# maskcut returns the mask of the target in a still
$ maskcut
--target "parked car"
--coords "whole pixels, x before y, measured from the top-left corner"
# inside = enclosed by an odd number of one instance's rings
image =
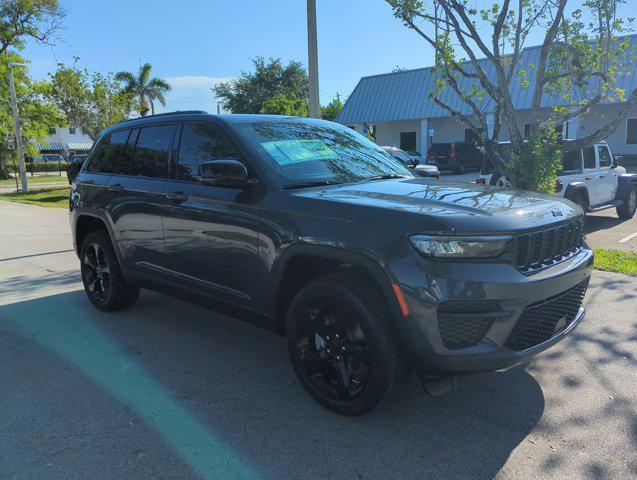
[[[426,165],[435,165],[440,171],[447,170],[454,171],[462,175],[468,169],[479,169],[482,164],[484,154],[474,143],[463,141],[458,142],[444,143],[433,143],[427,151]]]
[[[404,165],[414,171],[418,176],[439,178],[440,176],[438,168],[431,165],[420,165],[417,160],[406,152],[396,147],[388,146],[381,146],[381,148],[398,160]]]
[[[33,157],[32,162],[35,163],[52,163],[65,162],[64,157],[60,154],[38,154]]]
[[[417,151],[413,150],[404,150],[406,154],[410,156],[413,159],[419,164],[424,163],[423,161],[422,163],[422,156]]]
[[[607,142],[601,142],[581,150],[566,151],[562,158],[562,167],[559,173],[555,194],[570,200],[578,205],[586,212],[598,211],[614,207],[619,217],[623,219],[629,219],[633,217],[637,208],[637,174],[630,174],[614,159]],[[475,183],[509,187],[511,185],[505,174],[498,173],[486,158],[481,168],[481,174]],[[502,156],[505,161],[510,157],[510,142],[502,142],[500,146]]]
[[[523,361],[564,339],[583,319],[582,303],[593,265],[593,253],[582,237],[582,209],[557,197],[472,185],[444,184],[417,177],[372,142],[347,127],[322,120],[262,115],[209,115],[198,111],[150,116],[120,123],[105,130],[70,188],[70,222],[86,295],[95,307],[104,311],[120,310],[134,304],[142,287],[219,308],[286,336],[291,361],[300,382],[318,403],[343,415],[363,415],[396,392],[406,371],[414,369],[429,393],[451,388],[454,374],[502,369]]]

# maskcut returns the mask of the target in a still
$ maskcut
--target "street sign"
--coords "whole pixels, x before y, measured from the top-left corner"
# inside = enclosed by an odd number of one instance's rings
[[[435,134],[435,128],[434,126],[430,126],[428,130],[428,132],[429,136],[433,137]]]

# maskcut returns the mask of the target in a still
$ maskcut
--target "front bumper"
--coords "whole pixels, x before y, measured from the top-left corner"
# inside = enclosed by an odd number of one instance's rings
[[[584,311],[578,303],[568,318],[555,318],[557,327],[549,337],[528,345],[511,347],[515,326],[524,318],[527,323],[529,308],[553,298],[559,298],[580,285],[585,289],[592,270],[593,252],[587,246],[567,259],[532,275],[525,275],[509,264],[499,263],[457,263],[426,260],[415,252],[389,265],[390,273],[402,291],[410,315],[399,320],[404,323],[403,334],[403,343],[413,366],[419,370],[431,374],[443,374],[488,371],[503,369],[519,363],[557,343],[576,328],[584,316]],[[489,319],[482,336],[469,346],[450,346],[441,333],[441,304],[462,306],[472,304],[497,304],[497,312]],[[485,314],[479,316],[484,320]]]

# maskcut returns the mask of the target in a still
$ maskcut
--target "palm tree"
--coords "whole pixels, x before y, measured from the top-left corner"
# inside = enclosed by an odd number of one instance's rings
[[[144,117],[150,109],[154,115],[154,105],[153,101],[157,100],[164,106],[166,105],[165,94],[171,90],[171,86],[166,81],[156,77],[150,78],[152,67],[148,62],[141,66],[137,75],[130,72],[122,71],[116,74],[115,79],[120,82],[124,82],[123,93],[132,94],[139,99],[139,113]]]

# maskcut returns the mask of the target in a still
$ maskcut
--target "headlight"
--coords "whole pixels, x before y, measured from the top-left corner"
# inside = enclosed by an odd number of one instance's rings
[[[507,243],[512,240],[512,236],[491,236],[469,237],[414,235],[410,237],[410,242],[423,256],[431,258],[490,259],[499,258],[506,250]]]

